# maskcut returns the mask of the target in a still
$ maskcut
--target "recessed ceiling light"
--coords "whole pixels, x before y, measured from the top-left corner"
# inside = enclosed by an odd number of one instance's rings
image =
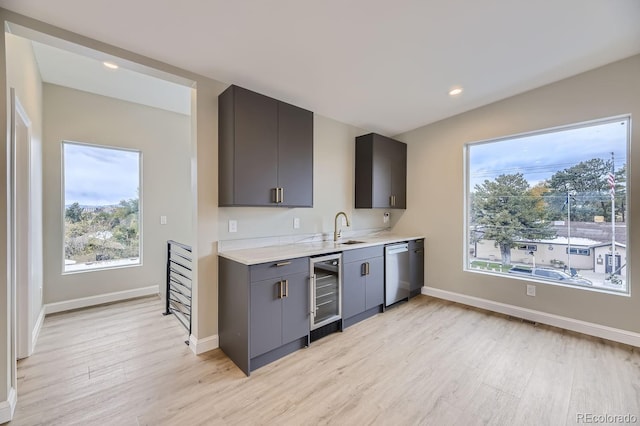
[[[116,64],[111,62],[106,61],[102,63],[104,66],[110,69],[117,69],[120,67]]]
[[[451,96],[455,96],[460,95],[463,91],[463,89],[459,87],[458,87],[449,91],[449,95]]]

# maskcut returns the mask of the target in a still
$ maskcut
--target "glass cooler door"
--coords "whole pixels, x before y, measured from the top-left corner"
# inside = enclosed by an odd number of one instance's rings
[[[311,259],[311,328],[312,330],[340,319],[341,317],[341,254],[324,256]]]

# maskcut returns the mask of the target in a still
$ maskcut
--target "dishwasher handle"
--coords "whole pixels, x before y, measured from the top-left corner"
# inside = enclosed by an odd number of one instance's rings
[[[388,255],[392,255],[410,251],[408,249],[408,244],[404,243],[406,244],[401,244],[386,246],[385,249],[385,253]]]

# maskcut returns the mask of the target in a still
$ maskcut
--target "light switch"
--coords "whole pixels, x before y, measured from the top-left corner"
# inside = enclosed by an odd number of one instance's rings
[[[162,215],[161,217],[160,215],[160,224],[162,225],[166,225],[167,223],[167,216]]]

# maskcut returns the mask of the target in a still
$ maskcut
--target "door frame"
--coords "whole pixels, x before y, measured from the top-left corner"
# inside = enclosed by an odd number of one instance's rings
[[[31,128],[32,124],[13,87],[10,91],[11,105],[11,133],[10,162],[11,250],[11,286],[13,345],[12,358],[17,359],[28,357],[33,352],[32,331],[30,324],[31,274],[32,262],[30,239],[32,232],[30,195],[31,189]],[[26,146],[22,147],[18,146],[18,136],[16,126],[19,119],[26,129]],[[17,256],[18,252],[25,256]],[[22,222],[20,218],[27,218]]]

